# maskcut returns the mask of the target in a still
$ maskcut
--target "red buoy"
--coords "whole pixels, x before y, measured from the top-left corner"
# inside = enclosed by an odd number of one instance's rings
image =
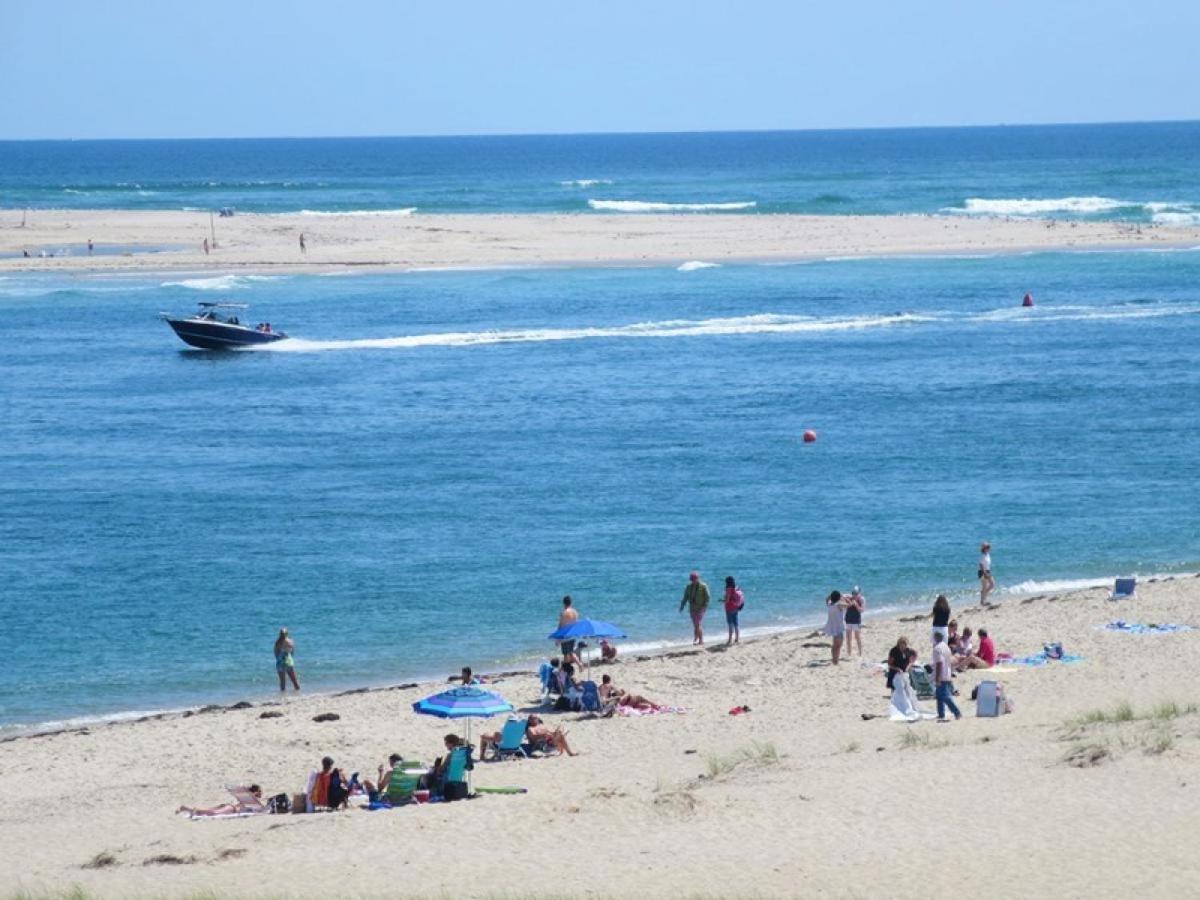
[[[806,443],[814,443],[817,439],[817,433],[813,430],[805,430],[803,434],[803,441]]]
[[[1025,293],[1022,304],[1023,307],[1033,307],[1034,305],[1033,299],[1031,293]]]

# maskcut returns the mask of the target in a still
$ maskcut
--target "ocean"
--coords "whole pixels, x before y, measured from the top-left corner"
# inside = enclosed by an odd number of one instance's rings
[[[828,260],[762,265],[287,275],[35,273],[0,275],[0,459],[1,636],[0,729],[267,696],[277,688],[270,646],[280,625],[292,629],[304,688],[322,690],[521,665],[549,653],[561,595],[571,593],[583,613],[624,627],[627,651],[690,639],[679,601],[689,569],[700,569],[715,593],[731,573],[747,593],[743,623],[751,634],[817,621],[827,591],[861,584],[872,610],[924,607],[941,590],[961,605],[974,595],[978,542],[990,539],[1001,597],[1101,582],[1117,574],[1196,572],[1200,377],[1200,251],[1182,250]],[[857,210],[927,212],[986,193],[1037,203],[1070,196],[1120,199],[1122,208],[1071,214],[1149,217],[1200,198],[1182,143],[1200,133],[1194,124],[1073,129],[1113,134],[1109,159],[1048,132],[1005,164],[1000,156],[945,165],[915,159],[933,132],[493,139],[498,147],[534,146],[502,177],[499,151],[472,188],[452,140],[338,142],[235,142],[210,154],[199,142],[63,145],[14,170],[12,145],[0,145],[1,202],[73,206],[47,184],[105,185],[102,205],[217,203],[270,209],[409,204],[428,209],[560,209],[536,196],[634,194],[648,202],[755,202],[763,212],[817,193],[850,191]],[[242,302],[296,339],[253,352],[215,354],[186,350],[156,314],[213,298]],[[849,190],[850,159],[840,181],[775,183],[773,163],[754,168],[731,148],[760,142],[773,160],[790,144],[855,146],[872,175]],[[428,156],[419,174],[380,178],[359,201],[350,198],[387,146],[415,147]],[[729,166],[669,172],[665,152],[638,169],[629,147],[676,145],[691,160],[708,159],[726,141]],[[243,179],[303,182],[340,155],[346,162],[322,189],[240,188]],[[958,145],[1009,147],[982,128],[953,136]],[[174,195],[136,199],[112,190],[129,179]],[[208,155],[212,167],[196,177],[172,156]],[[1035,162],[1055,147],[1064,162],[1035,181]],[[916,142],[889,167],[881,161],[886,141]],[[555,182],[596,175],[615,183],[576,189]],[[227,186],[209,193],[184,183],[213,179]],[[269,148],[252,167],[250,144]],[[1126,156],[1135,144],[1160,155]]]
[[[409,212],[626,212],[649,211],[842,214],[861,213],[931,213],[1112,218],[1141,223],[1196,224],[1200,219],[1200,122],[1142,124],[785,132],[481,137],[0,142],[0,208],[71,208],[210,209],[228,206],[247,212],[402,214]]]

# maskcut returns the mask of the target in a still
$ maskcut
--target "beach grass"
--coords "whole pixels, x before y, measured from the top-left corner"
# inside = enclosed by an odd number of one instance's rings
[[[771,742],[753,741],[749,746],[740,748],[728,754],[710,754],[705,757],[707,777],[711,779],[726,775],[744,763],[751,763],[759,765],[772,765],[778,763],[781,757],[775,745]]]
[[[901,734],[898,746],[902,749],[935,749],[949,746],[949,740],[942,738],[935,739],[928,734],[910,727]]]

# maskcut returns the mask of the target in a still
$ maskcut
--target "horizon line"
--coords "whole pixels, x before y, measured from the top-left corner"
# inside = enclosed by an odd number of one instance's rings
[[[1061,121],[954,125],[942,124],[793,128],[743,128],[700,130],[692,129],[649,131],[626,130],[592,131],[476,132],[392,134],[227,135],[217,136],[138,137],[0,137],[0,143],[55,143],[164,141],[323,140],[419,140],[453,138],[592,137],[698,135],[775,134],[834,133],[938,130],[981,129],[1065,128],[1130,125],[1200,124],[1200,119],[1175,119],[1171,118],[1065,122]]]

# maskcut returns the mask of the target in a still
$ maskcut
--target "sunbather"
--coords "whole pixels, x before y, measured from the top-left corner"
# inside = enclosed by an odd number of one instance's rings
[[[611,680],[611,676],[604,675],[599,690],[601,698],[607,703],[615,698],[617,706],[630,707],[643,710],[657,708],[662,705],[649,700],[641,695],[632,694],[616,687]]]
[[[534,750],[550,747],[570,756],[578,755],[570,747],[566,739],[566,735],[561,728],[551,730],[538,715],[530,715],[526,727],[526,735]]]
[[[186,813],[193,817],[227,816],[254,813],[264,813],[269,812],[269,808],[262,802],[262,790],[256,783],[246,788],[240,788],[235,791],[235,796],[244,792],[243,797],[231,803],[225,803],[212,807],[204,808],[180,806],[175,813]]]

